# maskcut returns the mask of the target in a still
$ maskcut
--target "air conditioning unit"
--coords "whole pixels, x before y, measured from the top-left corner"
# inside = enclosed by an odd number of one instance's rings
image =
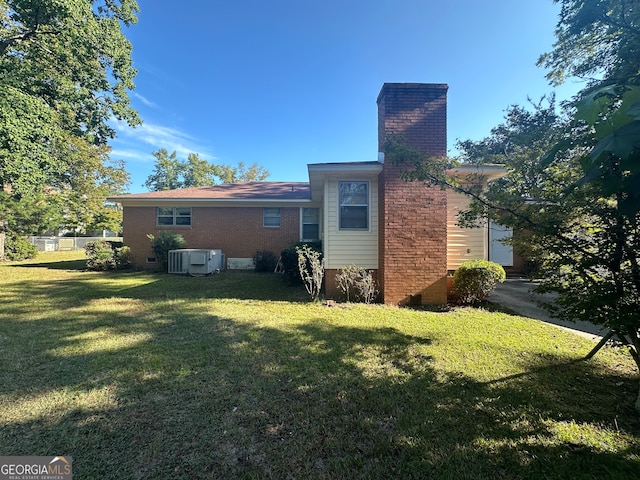
[[[177,274],[200,275],[207,275],[224,269],[224,256],[219,248],[210,250],[204,249],[180,249],[178,250],[170,250],[168,258],[168,273]]]

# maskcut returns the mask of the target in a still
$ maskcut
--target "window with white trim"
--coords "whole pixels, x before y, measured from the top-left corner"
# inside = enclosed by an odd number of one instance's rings
[[[342,230],[364,230],[369,228],[369,183],[361,181],[356,182],[352,181],[339,182],[339,228]]]
[[[302,241],[314,241],[319,239],[319,208],[302,208],[302,223]]]
[[[157,226],[191,226],[191,208],[187,207],[157,207]]]
[[[281,219],[280,208],[263,208],[263,227],[280,227]]]

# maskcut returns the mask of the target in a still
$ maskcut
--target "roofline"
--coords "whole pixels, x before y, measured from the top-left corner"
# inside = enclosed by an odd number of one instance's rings
[[[374,173],[377,172],[381,172],[383,167],[382,164],[376,161],[369,161],[371,162],[349,163],[326,163],[308,164],[307,166],[309,173],[314,172],[343,172],[347,171],[370,172]]]
[[[312,203],[312,199],[284,199],[260,198],[245,198],[241,199],[225,198],[185,198],[151,197],[142,198],[136,197],[119,196],[117,197],[107,197],[106,201],[123,204],[126,203],[128,206],[145,205],[151,204],[156,205],[166,205],[185,204],[190,203],[194,204],[239,205],[246,206],[253,205],[264,205],[266,204],[296,206],[296,204],[307,204]]]
[[[393,90],[430,90],[434,91],[437,90],[447,92],[449,87],[448,83],[426,83],[406,82],[408,83],[400,82],[385,82],[382,86],[377,99],[377,103],[379,103],[382,97],[385,96],[388,91]]]

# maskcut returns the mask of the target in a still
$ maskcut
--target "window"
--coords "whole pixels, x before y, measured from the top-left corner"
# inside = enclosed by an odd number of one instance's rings
[[[319,239],[319,208],[302,208],[302,241],[311,241]]]
[[[280,227],[280,208],[263,208],[263,227]]]
[[[179,207],[157,207],[157,226],[191,226],[191,208]]]
[[[368,219],[369,215],[368,210],[369,197],[368,188],[368,182],[339,182],[339,205],[340,209],[339,220],[339,229],[368,229]]]

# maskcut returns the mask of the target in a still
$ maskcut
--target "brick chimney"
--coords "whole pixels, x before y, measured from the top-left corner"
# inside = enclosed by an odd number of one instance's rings
[[[446,192],[437,187],[430,187],[418,182],[407,182],[400,177],[407,166],[393,165],[386,159],[379,181],[379,280],[385,303],[396,304],[444,304],[447,299],[447,216]],[[385,83],[378,97],[378,133],[379,151],[384,152],[384,145],[388,136],[400,137],[409,146],[417,149],[427,156],[445,156],[447,148],[446,129],[446,98],[448,85],[442,84]]]

